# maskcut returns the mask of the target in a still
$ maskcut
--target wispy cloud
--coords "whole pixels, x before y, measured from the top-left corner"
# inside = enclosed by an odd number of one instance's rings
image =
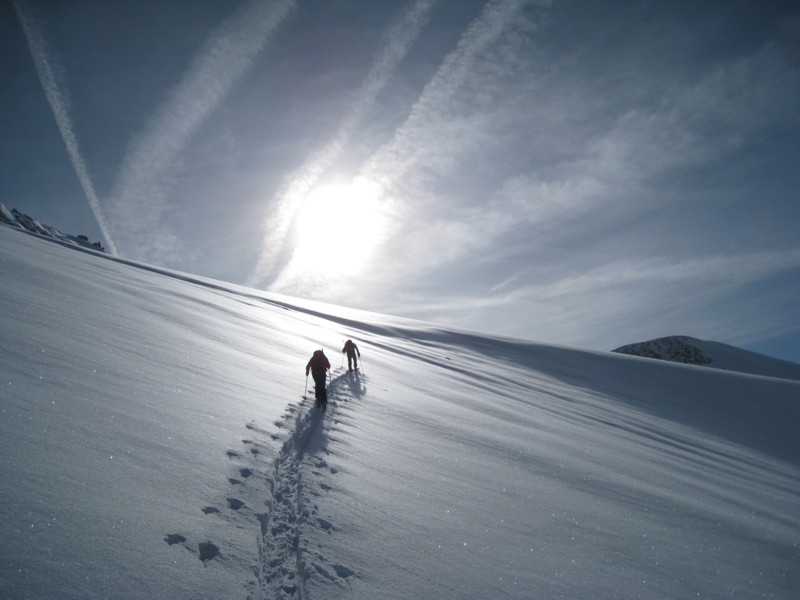
[[[510,27],[517,4],[505,4],[506,14],[495,7],[474,24],[425,90],[407,122],[398,131],[393,141],[374,156],[365,171],[386,175],[387,186],[405,187],[397,193],[419,204],[398,227],[397,243],[386,255],[401,257],[384,270],[388,277],[421,277],[443,267],[504,257],[513,242],[528,255],[527,262],[540,259],[536,242],[541,237],[565,239],[564,223],[578,226],[585,241],[609,234],[599,223],[619,222],[645,212],[664,199],[652,182],[677,169],[700,166],[721,159],[764,128],[796,120],[797,87],[778,84],[797,79],[784,57],[770,44],[751,54],[714,68],[689,83],[673,73],[660,75],[666,80],[646,82],[657,101],[637,105],[615,95],[605,99],[604,120],[593,120],[589,130],[579,131],[569,115],[587,108],[579,103],[564,109],[562,103],[585,97],[573,89],[531,89],[527,109],[514,115],[518,122],[535,125],[526,139],[523,127],[515,142],[523,155],[540,146],[546,156],[550,147],[562,151],[560,138],[571,137],[579,142],[560,158],[544,161],[505,177],[497,154],[490,160],[499,173],[487,173],[482,181],[493,181],[494,189],[477,196],[478,202],[436,197],[437,180],[429,174],[440,153],[453,161],[487,140],[481,132],[469,131],[457,136],[462,148],[451,149],[445,129],[455,120],[444,117],[448,108],[456,115],[464,104],[464,87],[469,87],[475,71],[497,73],[505,65],[492,63],[489,48],[504,22]],[[505,290],[523,285],[523,278],[508,278]],[[497,114],[485,111],[487,127],[498,123]],[[446,176],[467,177],[470,173],[444,170]],[[534,78],[537,72],[530,64],[524,76]],[[546,127],[536,129],[537,122],[546,122],[553,117]],[[604,258],[612,262],[619,255],[614,253]],[[689,231],[672,234],[685,239]],[[479,113],[473,123],[482,126]],[[496,26],[482,25],[487,18]]]
[[[390,141],[375,152],[360,170],[361,177],[379,183],[383,191],[383,201],[395,218],[387,233],[390,238],[375,258],[385,279],[398,279],[419,271],[421,265],[430,268],[449,261],[481,246],[488,230],[506,228],[500,211],[490,213],[480,206],[470,207],[464,197],[441,198],[436,193],[437,182],[447,178],[451,185],[467,174],[462,169],[462,158],[480,156],[485,148],[495,148],[499,141],[496,126],[505,118],[497,114],[502,108],[501,92],[527,85],[517,81],[526,61],[515,58],[525,54],[526,36],[520,32],[536,28],[537,13],[525,11],[548,7],[551,2],[531,0],[494,0],[486,3],[481,13],[464,31],[454,49],[445,56],[436,72],[424,87],[405,121],[398,127]]]
[[[786,252],[766,251],[725,255],[717,254],[692,259],[620,257],[593,268],[574,267],[549,276],[538,270],[520,276],[508,286],[499,286],[494,292],[433,297],[429,294],[400,293],[392,303],[379,307],[378,311],[477,328],[504,331],[507,335],[546,340],[559,340],[565,344],[603,349],[615,339],[618,345],[647,338],[683,333],[714,338],[722,332],[728,332],[727,342],[752,341],[754,333],[780,328],[770,310],[750,312],[746,323],[741,319],[746,309],[729,299],[739,290],[765,279],[800,269],[800,250]],[[736,331],[740,339],[731,339],[729,331]]]
[[[402,231],[402,249],[399,253],[388,243],[372,257],[380,263],[379,272],[388,278],[420,261],[440,262],[456,255],[446,249],[466,246],[469,236],[469,224],[457,218],[436,218],[436,202],[426,189],[432,173],[442,173],[458,166],[459,157],[473,152],[492,136],[493,117],[481,110],[495,98],[494,84],[513,77],[516,66],[507,64],[504,59],[517,48],[517,41],[511,38],[500,44],[508,51],[506,57],[489,57],[509,31],[529,26],[530,16],[524,14],[525,8],[547,6],[549,2],[526,0],[494,0],[486,3],[481,13],[464,32],[456,46],[444,59],[432,78],[424,87],[406,119],[394,133],[391,140],[379,149],[360,169],[359,178],[374,183],[379,189],[375,199],[384,214],[391,215],[391,221],[385,228],[386,238]],[[319,176],[314,168],[326,164],[324,152],[316,156],[294,177],[290,188],[296,195],[283,205],[290,207],[281,231],[287,231],[293,211]],[[343,289],[340,281],[321,281],[312,291],[303,279],[294,287],[282,271],[277,279],[282,293],[324,294],[327,299],[344,301],[352,298],[354,284],[350,282],[351,291],[338,298],[335,291]],[[281,247],[273,245],[262,266],[274,264]],[[368,287],[374,276],[364,272],[359,277],[359,288]],[[379,67],[380,61],[373,70],[382,74],[370,78],[381,82],[389,69]],[[424,217],[415,211],[421,204],[425,212]],[[377,88],[377,84],[365,85],[364,90]],[[337,150],[341,147],[334,142],[329,148]],[[374,91],[360,95],[373,98]],[[387,48],[385,53],[396,55],[394,50]],[[413,36],[405,36],[409,44]]]
[[[397,130],[391,142],[382,147],[368,162],[362,170],[365,176],[384,182],[387,188],[394,186],[412,169],[438,160],[455,161],[457,154],[467,152],[479,139],[481,132],[473,121],[468,128],[456,110],[465,83],[474,74],[476,67],[483,59],[481,55],[513,25],[520,23],[522,10],[527,6],[541,6],[550,3],[527,0],[495,0],[487,3],[482,13],[465,31],[454,50],[447,55],[431,80],[427,83],[405,122]],[[504,66],[498,62],[493,65],[502,70]]]
[[[167,99],[151,118],[145,128],[133,141],[125,157],[113,187],[108,209],[109,221],[124,251],[136,258],[169,263],[172,255],[182,252],[182,244],[170,231],[164,220],[168,203],[169,175],[175,160],[197,130],[204,123],[234,85],[245,73],[296,4],[295,0],[278,0],[274,2],[251,0],[214,30],[195,55],[182,79],[167,94]]]
[[[118,252],[102,210],[77,138],[70,110],[70,102],[66,88],[61,81],[60,73],[62,72],[55,54],[49,47],[42,28],[33,14],[30,4],[24,0],[15,0],[14,5],[37,70],[38,76],[56,121],[69,157],[84,193],[104,238],[108,250],[114,255]]]
[[[415,42],[428,21],[431,10],[439,0],[417,0],[387,32],[384,44],[358,91],[347,115],[341,123],[334,138],[307,159],[302,166],[289,176],[276,197],[270,204],[264,220],[265,243],[254,269],[248,278],[247,285],[257,285],[272,275],[283,246],[293,218],[307,196],[323,175],[334,163],[382,89]]]

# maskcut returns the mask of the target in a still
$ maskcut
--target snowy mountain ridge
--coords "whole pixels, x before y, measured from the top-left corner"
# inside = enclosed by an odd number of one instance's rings
[[[643,342],[625,345],[613,350],[613,352],[686,364],[702,366],[772,377],[800,380],[800,365],[752,352],[723,343],[698,339],[690,336],[669,336]]]
[[[9,210],[0,202],[0,222],[58,241],[90,248],[97,251],[106,252],[99,241],[91,243],[86,235],[76,235],[65,234],[53,227],[44,225],[34,218],[22,213],[16,209]]]
[[[0,225],[0,305],[4,306],[0,370],[0,536],[0,597],[42,599],[228,598],[232,599],[583,598],[603,599],[724,598],[795,598],[800,581],[800,438],[800,382],[490,336],[270,294],[81,250]],[[303,369],[313,350],[322,347],[332,361],[327,411],[315,410]],[[354,339],[362,352],[361,370],[348,373],[339,354],[345,339]]]

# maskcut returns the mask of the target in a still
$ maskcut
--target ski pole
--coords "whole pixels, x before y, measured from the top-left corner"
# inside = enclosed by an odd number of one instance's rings
[[[308,373],[306,373],[305,385],[304,386],[303,396],[304,398],[306,397],[307,389]]]

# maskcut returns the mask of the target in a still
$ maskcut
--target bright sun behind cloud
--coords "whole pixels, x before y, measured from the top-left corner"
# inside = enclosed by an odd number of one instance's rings
[[[328,281],[355,275],[361,271],[374,250],[384,237],[386,229],[386,217],[381,206],[381,188],[374,182],[360,177],[349,184],[332,184],[315,188],[307,197],[298,214],[298,234],[297,243],[292,259],[276,283],[281,287],[299,277],[316,276]]]

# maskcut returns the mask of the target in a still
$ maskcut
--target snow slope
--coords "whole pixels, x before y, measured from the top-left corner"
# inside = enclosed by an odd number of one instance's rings
[[[671,336],[623,346],[612,351],[614,352],[689,364],[702,365],[710,367],[772,377],[800,380],[800,365],[752,352],[723,343],[703,340],[687,336]]]
[[[398,598],[795,598],[800,587],[800,382],[500,338],[287,298],[122,261],[90,250],[64,246],[0,225],[0,294],[3,340],[0,352],[1,598]],[[322,346],[334,364],[327,412],[319,412],[304,397],[306,360]],[[338,353],[347,337],[357,341],[364,359],[362,373],[347,374]]]

